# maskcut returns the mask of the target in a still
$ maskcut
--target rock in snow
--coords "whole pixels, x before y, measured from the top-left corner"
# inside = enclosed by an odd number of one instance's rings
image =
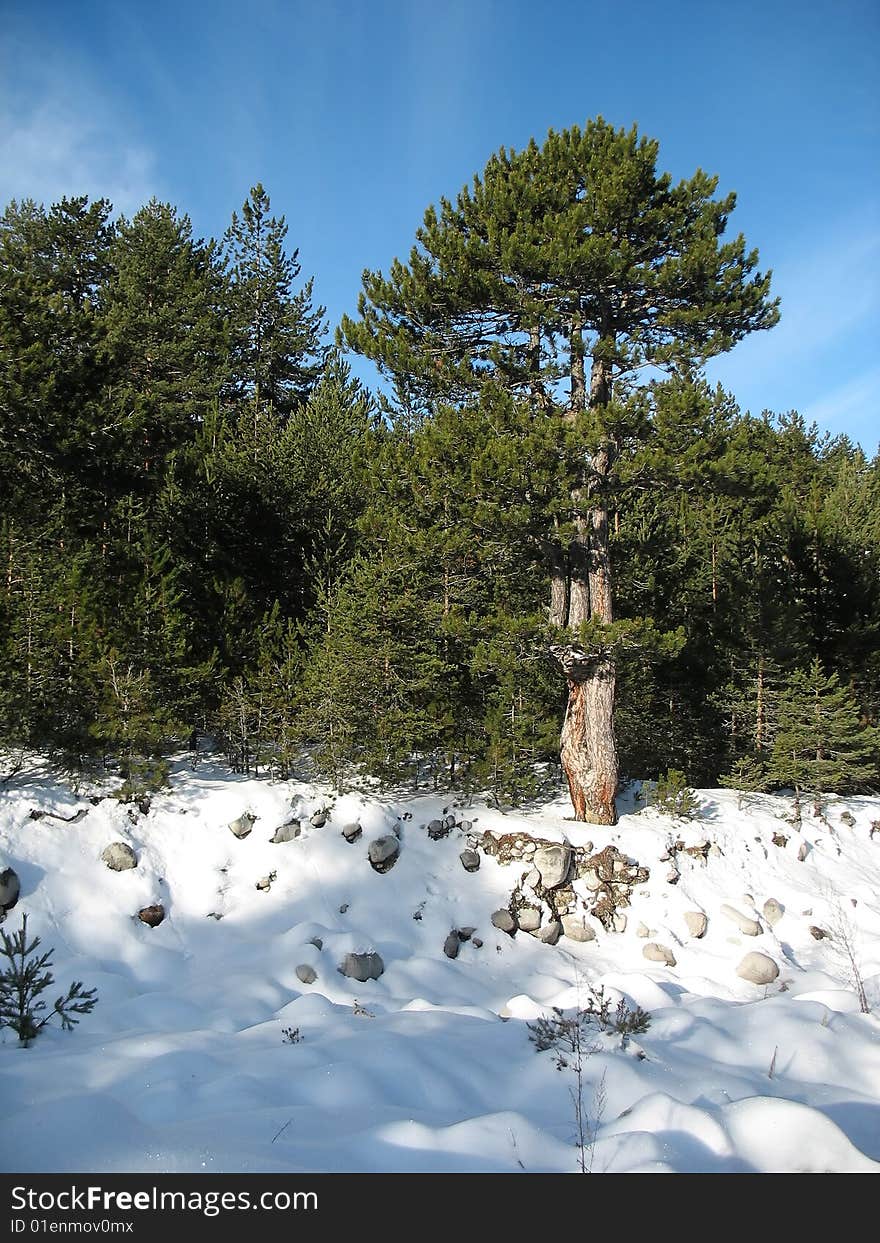
[[[166,912],[163,904],[154,904],[142,908],[138,913],[138,919],[142,922],[150,927],[157,927],[164,921]]]
[[[676,965],[676,960],[672,951],[667,947],[654,942],[649,942],[643,948],[643,956],[650,961],[657,962],[661,962],[668,966],[673,967]]]
[[[766,900],[762,909],[763,915],[768,925],[772,928],[778,923],[783,916],[784,912],[784,908],[776,899],[771,897]]]
[[[594,940],[596,935],[594,929],[587,923],[583,917],[571,914],[562,915],[561,923],[563,934],[570,939],[577,942],[588,942]]]
[[[729,904],[722,904],[720,909],[722,914],[736,924],[744,935],[753,936],[757,936],[761,934],[762,930],[759,922],[745,915]]]
[[[395,835],[386,835],[371,842],[368,848],[368,858],[375,871],[382,873],[387,872],[396,862],[400,848],[400,843]]]
[[[534,932],[541,926],[541,911],[535,908],[529,907],[524,907],[518,912],[517,921],[520,930],[526,932]]]
[[[380,954],[373,952],[366,953],[348,953],[339,969],[341,974],[360,982],[365,982],[378,979],[384,972],[384,964]]]
[[[246,811],[229,824],[229,828],[235,837],[241,839],[245,838],[252,832],[253,826],[258,817],[249,811]]]
[[[478,871],[480,866],[480,857],[477,851],[470,849],[463,850],[459,857],[465,871],[471,873]]]
[[[570,846],[566,844],[539,849],[533,856],[533,862],[534,866],[540,874],[541,880],[546,889],[553,889],[563,884],[567,878],[570,870],[572,854]]]
[[[517,927],[517,922],[507,909],[503,908],[494,912],[491,918],[492,925],[501,931],[511,934],[515,932]]]
[[[775,961],[767,955],[756,951],[753,951],[745,955],[737,968],[737,976],[756,985],[767,985],[773,982],[779,975],[779,969]]]
[[[18,901],[20,893],[20,880],[18,874],[11,868],[6,868],[0,874],[0,910],[4,913],[14,908]]]
[[[301,835],[301,826],[299,820],[295,819],[291,819],[278,827],[270,840],[270,844],[281,844],[286,843],[297,838]]]
[[[707,931],[708,923],[707,917],[704,912],[688,911],[684,915],[684,919],[690,936],[696,939],[702,939]]]
[[[298,979],[303,983],[307,985],[313,984],[317,979],[317,974],[313,967],[307,964],[301,964],[296,967],[295,972]]]
[[[107,867],[114,871],[123,871],[137,867],[137,857],[131,846],[122,842],[114,842],[106,847],[101,856]]]

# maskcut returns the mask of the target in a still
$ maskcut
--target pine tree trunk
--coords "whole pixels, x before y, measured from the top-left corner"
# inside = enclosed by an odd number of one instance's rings
[[[560,753],[562,766],[567,780],[576,820],[611,825],[617,822],[615,800],[618,778],[618,761],[613,729],[613,716],[616,680],[616,673],[612,660],[600,660],[593,665],[588,676],[568,676],[569,697],[561,738]]]
[[[615,800],[619,771],[613,719],[616,688],[616,670],[613,659],[606,654],[596,658],[572,645],[553,649],[567,679],[568,701],[560,743],[560,759],[567,781],[576,820],[602,824],[617,823]],[[591,619],[610,625],[613,619],[613,605],[608,512],[603,486],[614,465],[612,447],[603,445],[592,457],[589,476],[571,496],[575,509],[575,538],[569,548],[570,588],[567,624],[572,629]],[[571,408],[568,416],[575,419],[586,399],[581,330],[573,328],[571,348]],[[590,387],[590,405],[607,404],[611,395],[610,367],[601,359],[594,359]]]

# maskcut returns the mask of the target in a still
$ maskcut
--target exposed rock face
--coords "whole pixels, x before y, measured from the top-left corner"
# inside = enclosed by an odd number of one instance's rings
[[[759,922],[747,916],[728,904],[721,905],[721,913],[737,925],[742,933],[749,936],[757,936],[761,934],[762,930]]]
[[[552,889],[556,888],[564,883],[568,876],[572,860],[572,851],[570,846],[566,844],[540,848],[536,851],[533,857],[533,863],[545,888]]]
[[[165,915],[165,907],[161,904],[154,904],[142,908],[138,913],[138,919],[145,924],[151,927],[157,927],[164,921]]]
[[[771,984],[779,976],[779,968],[773,959],[762,953],[754,951],[745,955],[737,969],[737,976],[759,986]]]
[[[228,826],[233,835],[240,839],[247,837],[250,834],[258,817],[249,811],[247,811],[233,821]]]
[[[517,921],[507,909],[500,909],[493,913],[491,920],[493,926],[502,931],[509,934],[513,934],[516,930],[517,926]]]
[[[20,893],[20,879],[17,873],[10,867],[0,872],[0,911],[4,914],[15,907],[18,901]]]
[[[399,840],[393,835],[387,835],[374,840],[370,844],[368,850],[368,856],[371,866],[379,873],[387,872],[396,862],[400,848]]]
[[[358,823],[354,822],[345,825],[342,830],[342,835],[349,844],[356,842],[362,836],[362,826]]]
[[[538,900],[546,904],[550,912],[548,923],[570,915],[577,919],[588,913],[598,919],[607,930],[623,930],[627,923],[620,909],[629,906],[634,886],[644,884],[649,878],[648,869],[640,866],[611,845],[592,855],[592,845],[574,849],[570,844],[532,838],[520,833],[499,835],[486,831],[479,840],[479,848],[502,864],[521,862],[531,869],[514,891],[512,907],[516,908],[521,900],[525,909]],[[585,902],[577,888],[579,881],[591,896]],[[523,913],[517,911],[519,926],[525,931],[536,931],[523,925]],[[585,925],[574,922],[571,927],[577,930]],[[527,924],[534,917],[525,915]],[[581,939],[576,931],[572,939]],[[591,929],[587,939],[594,939]]]
[[[816,940],[820,940],[828,938],[829,936],[828,932],[817,926],[811,925],[809,927],[809,931],[812,937]]]
[[[299,820],[295,819],[291,819],[278,827],[270,840],[271,844],[282,844],[298,838],[301,834],[301,826]]]
[[[362,982],[378,979],[384,973],[384,963],[379,953],[348,953],[339,969],[340,973],[349,978]]]
[[[608,930],[622,931],[626,925],[621,915],[622,909],[629,906],[633,888],[637,885],[646,883],[649,877],[648,869],[633,863],[615,847],[609,845],[596,854],[576,859],[575,869],[577,877],[583,881],[587,889],[595,895],[590,913]]]
[[[676,960],[672,951],[667,947],[654,942],[649,942],[643,948],[643,956],[650,961],[657,962],[661,962],[668,966],[673,967],[676,965]]]
[[[137,867],[137,857],[131,846],[122,842],[114,842],[107,846],[100,857],[110,869],[116,871],[123,871]]]
[[[456,959],[458,956],[461,942],[460,937],[457,931],[453,930],[447,935],[444,944],[443,951],[446,956],[451,959]]]
[[[773,929],[783,916],[784,912],[784,908],[775,898],[768,898],[765,902],[762,909],[764,918],[769,926]]]
[[[476,872],[480,866],[480,857],[476,850],[469,849],[462,851],[459,857],[465,871],[471,873]]]
[[[708,919],[704,912],[690,911],[684,913],[684,919],[690,936],[696,939],[700,939],[705,935],[708,925]]]
[[[300,964],[295,968],[295,973],[300,982],[307,985],[313,984],[317,979],[317,973],[309,964]]]
[[[561,917],[562,932],[565,936],[574,941],[581,942],[587,942],[595,939],[595,931],[585,920],[582,916],[568,914]]]

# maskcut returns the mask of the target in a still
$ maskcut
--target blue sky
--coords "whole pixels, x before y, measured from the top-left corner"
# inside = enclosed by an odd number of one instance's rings
[[[880,7],[875,0],[628,0],[272,0],[247,4],[216,0],[0,0],[0,201],[29,195],[47,202],[73,192],[107,196],[128,213],[154,194],[189,212],[197,234],[218,236],[255,181],[261,180],[290,226],[289,236],[333,323],[356,307],[361,271],[407,255],[427,204],[457,192],[502,144],[515,147],[598,114],[660,140],[660,165],[679,178],[703,166],[740,197],[730,225],[761,251],[761,268],[772,267],[784,317],[777,329],[748,339],[710,368],[747,409],[792,409],[875,450],[880,434]]]

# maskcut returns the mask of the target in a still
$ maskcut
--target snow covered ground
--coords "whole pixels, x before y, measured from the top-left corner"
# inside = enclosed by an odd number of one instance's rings
[[[806,811],[802,832],[785,822],[786,799],[755,797],[740,811],[732,791],[701,790],[699,819],[675,823],[653,810],[629,811],[613,829],[573,824],[566,799],[511,815],[441,797],[391,800],[353,793],[336,799],[321,787],[239,778],[209,761],[176,764],[170,790],[154,798],[146,816],[107,798],[94,804],[34,766],[0,788],[0,867],[14,867],[23,893],[3,928],[17,930],[21,914],[54,952],[52,1001],[74,978],[99,989],[99,1004],[72,1033],[49,1028],[26,1050],[8,1028],[0,1032],[0,1168],[6,1171],[298,1172],[313,1171],[577,1171],[571,1074],[533,1046],[527,1023],[559,1006],[568,1011],[597,986],[651,1012],[650,1028],[634,1038],[599,1033],[586,1064],[586,1102],[597,1128],[591,1156],[593,1171],[880,1171],[880,831],[880,799],[830,800],[824,823]],[[544,944],[522,930],[511,937],[490,923],[526,869],[482,853],[478,872],[463,869],[464,829],[432,841],[423,826],[448,812],[472,822],[471,832],[521,833],[599,850],[610,844],[651,872],[633,891],[624,932],[608,932],[593,919],[594,941]],[[386,968],[381,978],[361,983],[337,971],[347,953],[378,952]],[[756,949],[780,967],[775,983],[759,987],[737,976],[738,963]],[[399,859],[382,875],[368,863],[369,842],[398,831]],[[137,868],[112,872],[100,855],[115,840],[134,848]],[[873,1013],[861,1014],[842,942],[850,941]],[[726,903],[760,924],[759,936],[747,936],[721,909]],[[294,815],[303,821],[299,838],[273,845],[273,831]],[[450,929],[475,928],[454,960],[443,953]],[[679,849],[672,862],[660,858],[674,840],[711,847],[705,859]],[[248,809],[258,817],[249,836],[238,840],[228,825]],[[139,909],[157,902],[167,911],[153,929],[136,918]],[[675,967],[645,959],[648,942],[671,949]],[[706,936],[690,936],[684,912],[706,913]],[[770,897],[784,909],[772,928],[762,909]],[[340,829],[357,820],[363,836],[349,845]],[[323,806],[332,810],[321,828],[309,820]],[[67,816],[88,809],[75,824],[31,811]],[[309,985],[296,974],[305,965],[317,974]],[[275,871],[267,891],[255,885]]]

